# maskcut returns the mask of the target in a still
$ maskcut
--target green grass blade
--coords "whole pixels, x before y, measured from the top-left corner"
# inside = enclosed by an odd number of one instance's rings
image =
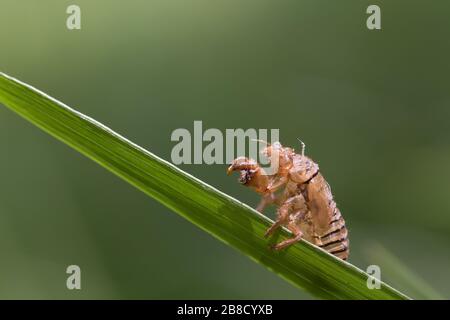
[[[306,290],[317,297],[337,299],[409,299],[404,294],[383,283],[381,289],[369,290],[366,285],[368,275],[356,267],[340,260],[320,249],[306,242],[302,242],[282,252],[274,252],[268,249],[267,240],[262,236],[272,221],[246,205],[182,171],[173,165],[138,146],[96,121],[72,109],[26,84],[0,73],[0,102],[23,117],[47,132],[90,158],[214,236],[268,268],[293,284]],[[288,231],[284,230],[279,234],[280,239],[289,236]]]

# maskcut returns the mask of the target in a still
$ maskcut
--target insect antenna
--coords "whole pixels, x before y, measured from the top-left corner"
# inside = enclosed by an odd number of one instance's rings
[[[302,148],[302,152],[301,153],[303,157],[305,153],[306,144],[305,146],[305,144],[301,139],[297,138],[298,140],[301,144]]]
[[[259,142],[265,144],[265,145],[269,145],[270,144],[266,141],[258,139],[251,139],[251,141]]]

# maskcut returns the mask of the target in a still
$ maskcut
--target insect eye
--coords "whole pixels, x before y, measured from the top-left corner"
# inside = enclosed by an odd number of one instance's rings
[[[246,184],[251,180],[253,176],[253,172],[250,170],[244,170],[242,171],[241,172],[241,176],[240,174],[239,182],[242,184]]]

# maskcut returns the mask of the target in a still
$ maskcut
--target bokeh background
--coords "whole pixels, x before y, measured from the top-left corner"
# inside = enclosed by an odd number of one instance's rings
[[[174,143],[170,141],[171,132],[178,127],[193,130],[193,120],[202,120],[205,128],[279,128],[283,145],[298,146],[298,137],[307,143],[307,154],[317,161],[331,186],[351,233],[351,262],[364,269],[371,264],[380,265],[383,279],[416,298],[450,297],[450,107],[449,75],[450,71],[450,2],[399,1],[247,0],[72,1],[52,0],[31,1],[0,0],[0,70],[32,85],[100,121],[168,161]],[[203,298],[298,299],[313,298],[212,237],[2,106],[0,115],[0,298],[106,298],[147,299]],[[185,165],[181,168],[242,201],[254,206],[259,198],[225,174],[225,165]],[[67,291],[65,270],[70,263],[82,267],[82,290]],[[81,6],[82,30],[69,32],[66,27],[66,7],[72,3]],[[382,31],[369,31],[366,27],[367,5],[378,4],[382,10]]]

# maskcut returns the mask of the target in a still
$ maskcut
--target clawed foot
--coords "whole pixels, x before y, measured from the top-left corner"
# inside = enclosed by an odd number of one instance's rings
[[[302,239],[301,235],[300,237],[296,237],[285,240],[271,246],[270,245],[270,249],[277,251],[283,250],[284,249],[292,245],[297,242],[298,242]]]
[[[288,247],[300,241],[302,237],[301,233],[300,235],[298,235],[293,238],[288,239],[281,242],[277,244],[270,246],[271,249],[277,251],[279,251]]]
[[[298,242],[302,239],[302,232],[297,229],[295,229],[294,237],[285,240],[277,244],[270,246],[270,248],[274,250],[279,251],[288,247]],[[277,221],[267,230],[264,236],[267,237],[271,235],[277,229],[281,226],[281,222]]]
[[[264,236],[266,238],[270,236],[281,226],[281,222],[280,221],[276,221],[273,225],[268,228],[265,233]]]

